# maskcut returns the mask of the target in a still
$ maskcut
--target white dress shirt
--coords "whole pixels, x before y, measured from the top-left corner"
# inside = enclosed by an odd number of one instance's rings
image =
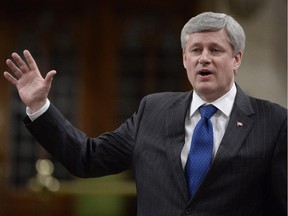
[[[224,95],[213,102],[209,104],[212,104],[219,109],[217,111],[210,119],[213,127],[213,159],[216,154],[226,129],[235,100],[237,89],[236,89],[235,82],[229,92]],[[183,170],[186,164],[191,144],[192,136],[195,127],[201,117],[200,113],[198,109],[201,105],[208,103],[203,100],[197,95],[195,91],[193,93],[193,98],[190,106],[190,110],[187,113],[185,121],[185,143],[182,150],[181,155],[181,159]]]

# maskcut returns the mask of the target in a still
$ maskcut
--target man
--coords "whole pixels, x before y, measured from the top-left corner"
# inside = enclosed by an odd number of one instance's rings
[[[63,163],[74,175],[82,177],[95,177],[117,173],[132,168],[135,173],[137,192],[137,216],[175,216],[179,215],[224,216],[243,216],[286,215],[287,110],[276,104],[247,96],[234,81],[235,74],[241,63],[245,45],[245,35],[241,26],[231,17],[224,14],[206,12],[190,19],[181,31],[181,42],[183,50],[183,63],[194,91],[188,92],[168,92],[149,95],[142,100],[137,112],[117,129],[94,138],[88,137],[69,123],[47,98],[55,71],[50,71],[43,79],[29,51],[24,50],[25,61],[16,53],[11,54],[16,63],[8,59],[6,63],[16,77],[7,72],[3,72],[6,79],[16,86],[22,101],[26,104],[28,116],[25,120],[26,127],[33,135],[52,155]],[[211,114],[208,118],[207,113]]]

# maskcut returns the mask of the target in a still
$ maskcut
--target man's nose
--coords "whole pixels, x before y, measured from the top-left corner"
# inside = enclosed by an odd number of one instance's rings
[[[205,49],[199,57],[198,62],[198,63],[202,64],[203,66],[203,64],[207,64],[211,62],[212,58],[208,51],[205,51]]]

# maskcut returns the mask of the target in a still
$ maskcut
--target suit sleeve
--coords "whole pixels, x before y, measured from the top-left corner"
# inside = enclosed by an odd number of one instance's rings
[[[144,103],[142,102],[138,111],[115,131],[105,133],[95,138],[91,138],[81,131],[73,126],[52,103],[47,111],[33,122],[27,117],[23,120],[27,128],[34,137],[53,157],[59,161],[74,175],[80,177],[96,177],[118,173],[127,169],[131,168],[132,155],[135,143],[137,128],[137,124],[139,124],[141,112]]]

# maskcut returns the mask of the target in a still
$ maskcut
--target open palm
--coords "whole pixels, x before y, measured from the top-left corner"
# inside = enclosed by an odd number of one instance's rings
[[[26,61],[23,60],[17,53],[13,53],[12,57],[16,63],[14,63],[10,58],[6,62],[7,66],[11,69],[15,76],[10,73],[6,71],[4,73],[4,77],[17,88],[20,97],[24,104],[29,107],[32,111],[36,111],[40,109],[45,103],[48,96],[53,78],[57,71],[53,70],[49,71],[44,78],[42,76],[35,61],[29,51],[25,50],[23,53]]]

